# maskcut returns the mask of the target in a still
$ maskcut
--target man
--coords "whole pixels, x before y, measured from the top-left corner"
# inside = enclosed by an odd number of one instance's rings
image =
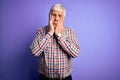
[[[64,27],[64,25],[63,24],[66,13],[65,9],[64,8],[61,4],[57,4],[53,5],[50,11],[49,16],[49,21],[48,26],[43,27],[38,29],[36,33],[36,35],[33,41],[30,46],[33,55],[34,54],[35,56],[39,56],[39,65],[38,70],[40,74],[40,80],[72,80],[71,74],[72,72],[72,58],[74,58],[78,56],[79,50],[80,52],[79,46],[74,33],[73,29],[67,28],[69,27]]]

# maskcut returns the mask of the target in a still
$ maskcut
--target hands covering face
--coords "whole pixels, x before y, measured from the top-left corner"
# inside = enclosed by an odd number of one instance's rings
[[[54,31],[54,29],[55,27],[53,23],[53,19],[51,15],[50,14],[49,23],[49,28],[48,26],[50,34],[54,34],[55,29]]]
[[[57,34],[62,32],[63,30],[63,15],[62,15],[55,13],[54,14],[50,14],[49,19],[49,30],[50,34],[54,34],[54,32],[56,36]]]

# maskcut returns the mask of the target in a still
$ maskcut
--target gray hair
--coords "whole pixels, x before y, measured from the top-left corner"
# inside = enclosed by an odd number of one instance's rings
[[[49,15],[50,15],[53,10],[58,11],[63,11],[65,17],[66,13],[66,11],[64,7],[60,4],[56,4],[52,6],[50,10]]]

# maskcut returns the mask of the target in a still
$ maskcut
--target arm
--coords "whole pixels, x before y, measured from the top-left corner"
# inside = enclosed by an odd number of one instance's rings
[[[53,35],[54,34],[54,30],[53,19],[51,15],[50,16],[48,27],[48,32],[44,37],[44,30],[41,29],[36,32],[36,35],[31,45],[30,46],[32,53],[33,54],[36,56],[39,56],[44,50],[47,46],[48,43],[50,39]]]
[[[38,30],[36,33],[35,37],[33,41],[30,46],[32,53],[33,54],[36,56],[39,56],[44,50],[47,46],[47,44],[49,41],[52,35],[48,32],[44,37],[43,33],[44,34],[42,30]]]
[[[66,39],[64,36],[58,37],[58,43],[60,44],[64,51],[66,51],[70,56],[74,58],[78,56],[78,54],[80,51],[80,49],[77,41],[73,30],[70,29],[69,33],[67,34],[70,36]]]

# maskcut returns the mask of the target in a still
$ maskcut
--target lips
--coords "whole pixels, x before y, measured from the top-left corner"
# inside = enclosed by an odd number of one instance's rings
[[[59,22],[57,21],[53,21],[53,24],[57,24]]]
[[[56,23],[59,21],[57,20],[52,21]]]

